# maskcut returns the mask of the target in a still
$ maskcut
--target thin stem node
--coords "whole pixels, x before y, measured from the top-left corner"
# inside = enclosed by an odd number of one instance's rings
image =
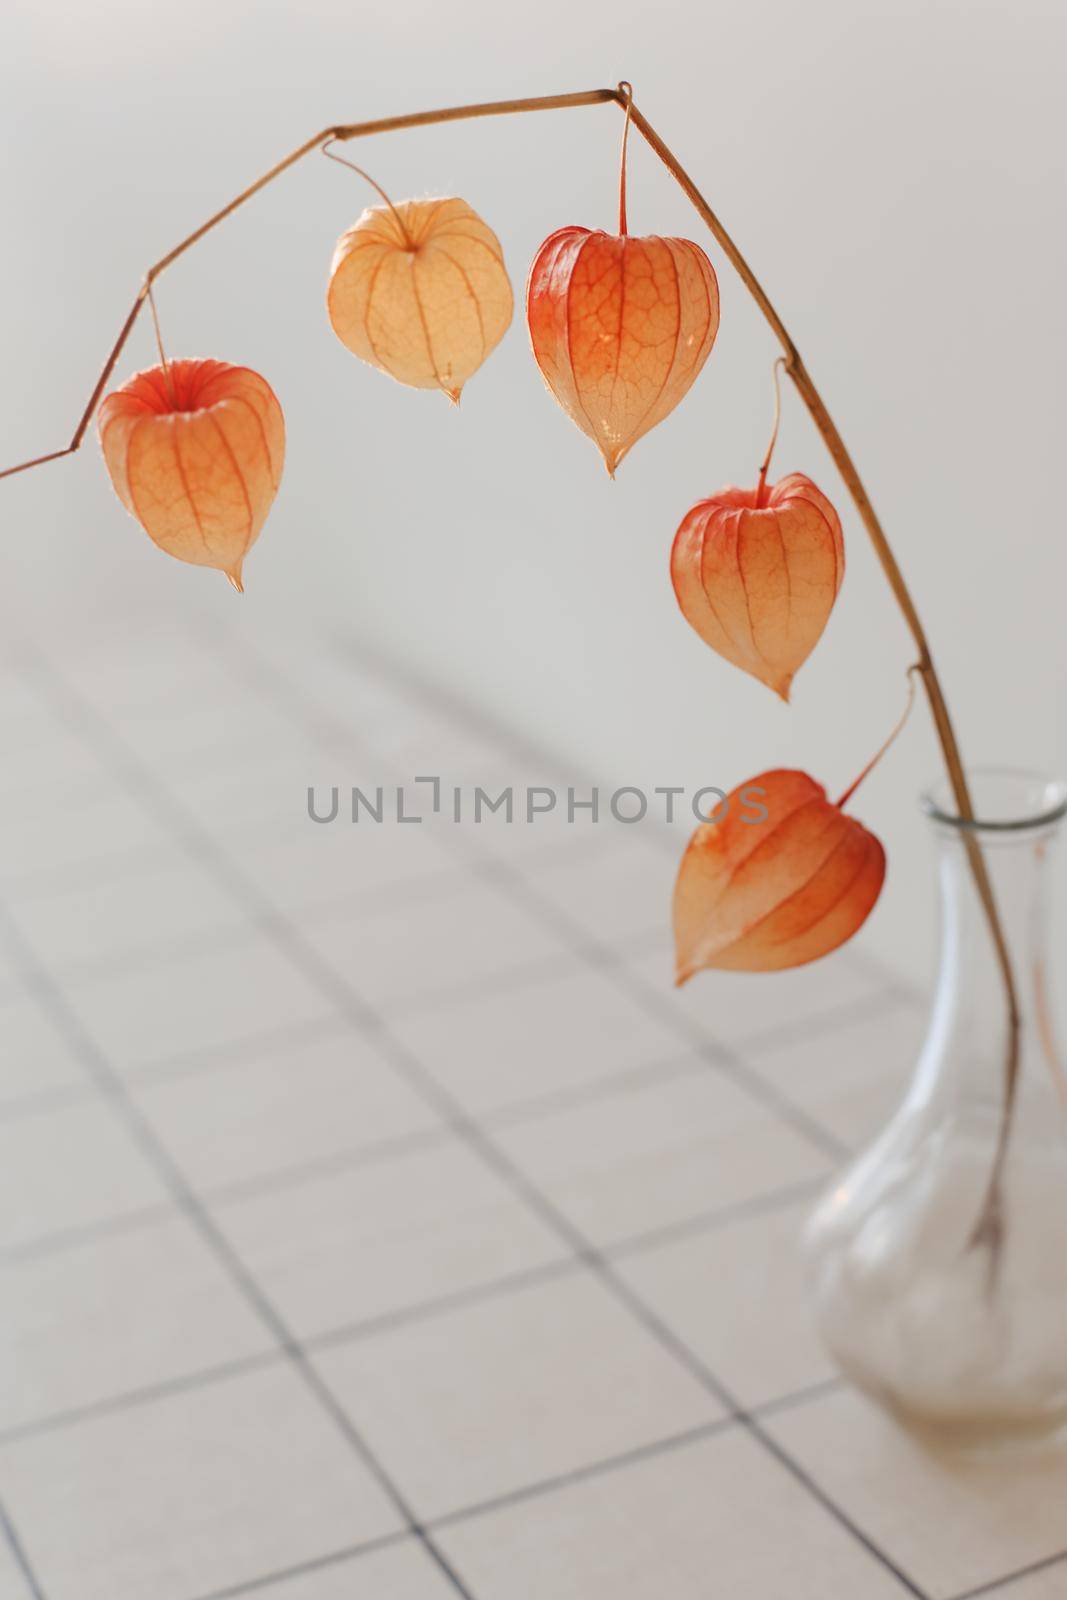
[[[846,790],[835,803],[837,809],[843,809],[846,804],[894,743],[908,721],[914,702],[916,676],[922,675],[920,663],[914,663],[907,669],[908,695],[904,711],[883,743]]]
[[[633,87],[628,81],[622,80],[618,85],[618,92],[620,96],[620,103],[625,105],[626,112],[621,145],[619,187],[619,225],[618,230],[620,237],[625,237],[627,232],[626,184],[627,178],[627,151],[633,99]]]
[[[330,149],[330,145],[338,141],[332,136],[322,146],[321,153],[329,159],[350,169],[364,179],[378,194],[388,207],[404,241],[406,248],[414,249],[414,242],[404,221],[393,201],[383,188],[366,170],[344,157],[336,154]]]
[[[756,496],[756,509],[760,509],[764,502],[766,481],[772,457],[777,441],[781,417],[781,395],[779,372],[782,367],[788,368],[790,364],[789,358],[779,355],[773,365],[774,408],[772,429],[768,445],[760,468]]]
[[[170,366],[164,349],[159,318],[154,295],[150,284],[147,289],[147,296],[153,323],[155,338],[158,352],[172,406],[177,407],[177,398]]]

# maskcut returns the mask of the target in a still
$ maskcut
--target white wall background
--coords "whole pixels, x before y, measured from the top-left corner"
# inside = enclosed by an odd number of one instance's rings
[[[865,0],[664,5],[537,0],[525,6],[289,0],[288,4],[7,1],[0,54],[4,245],[0,258],[0,454],[6,462],[64,443],[145,267],[273,161],[324,124],[450,103],[634,81],[639,103],[703,185],[780,306],[860,465],[929,625],[968,758],[1067,770],[1064,516],[1060,500],[1064,377],[1064,7],[1035,0],[877,5]],[[910,645],[826,453],[795,399],[788,396],[776,467],[809,471],[841,505],[850,565],[837,611],[788,708],[709,654],[676,613],[666,568],[674,526],[692,501],[728,481],[753,477],[769,427],[771,338],[715,247],[724,311],[718,345],[690,398],[608,481],[594,449],[550,402],[531,360],[521,317],[455,413],[438,396],[403,390],[356,362],[331,337],[322,304],[332,243],[369,200],[361,181],[313,155],[177,265],[157,293],[171,355],[215,355],[262,369],[286,406],[290,457],[277,509],[248,565],[244,602],[218,576],[162,558],[114,502],[96,449],[2,486],[0,574],[42,636],[111,631],[127,617],[224,616],[254,632],[342,626],[372,638],[605,776],[632,783],[731,784],[769,765],[799,763],[839,790],[878,743],[901,707]],[[565,222],[612,227],[620,114],[612,106],[390,135],[349,149],[395,195],[460,192],[500,234],[518,292],[541,237]],[[915,792],[938,765],[925,714],[921,711],[856,808],[890,848],[890,885],[864,938],[905,969],[922,971],[931,941],[932,885]],[[705,237],[680,193],[638,139],[632,142],[630,228]],[[146,318],[119,374],[154,360]]]

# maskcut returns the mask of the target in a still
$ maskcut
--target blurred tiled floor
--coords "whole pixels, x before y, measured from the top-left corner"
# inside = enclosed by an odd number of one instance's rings
[[[649,829],[583,825],[312,824],[304,809],[307,785],[374,788],[434,772],[462,784],[551,783],[551,766],[368,661],[324,649],[271,658],[235,637],[136,639],[69,661],[11,645],[0,705],[0,1038],[0,1263],[3,1315],[0,1355],[0,1600],[448,1600],[890,1600],[897,1595],[1052,1600],[1067,1596],[1067,1459],[1053,1452],[1000,1464],[939,1462],[836,1381],[805,1317],[796,1237],[812,1197],[845,1155],[876,1128],[899,1093],[921,1021],[913,1002],[853,953],[775,979],[708,978],[672,994],[665,931],[676,847]]]

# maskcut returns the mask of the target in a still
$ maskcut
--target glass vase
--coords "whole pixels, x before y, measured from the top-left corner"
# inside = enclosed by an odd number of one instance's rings
[[[904,1103],[884,1131],[823,1197],[808,1227],[806,1245],[811,1295],[822,1336],[844,1374],[904,1421],[952,1446],[984,1448],[1050,1433],[1067,1423],[1067,1088],[1052,1011],[1054,974],[1047,951],[1052,850],[1067,806],[1066,787],[1030,773],[986,770],[972,779],[976,823],[962,823],[945,792],[934,792],[922,802],[936,841],[941,919],[939,968],[928,1028]],[[1004,1122],[1009,1033],[1005,984],[968,857],[968,838],[981,847],[1015,973],[1020,1015],[1018,1070],[1011,1116]]]

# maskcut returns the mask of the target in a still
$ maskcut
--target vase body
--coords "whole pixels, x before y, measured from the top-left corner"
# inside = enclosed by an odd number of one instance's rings
[[[1067,1424],[1067,1089],[1053,1014],[1057,974],[1047,951],[1051,862],[1067,799],[1064,787],[1024,772],[977,773],[972,784],[976,824],[962,825],[945,795],[933,794],[923,801],[936,841],[941,917],[939,972],[926,1036],[904,1104],[884,1131],[824,1196],[809,1225],[806,1244],[810,1288],[819,1329],[845,1375],[908,1423],[951,1445],[982,1448],[1050,1433]],[[996,1182],[1011,1034],[1005,982],[968,855],[976,845],[986,863],[1013,970],[1020,1020],[1014,1102]]]

